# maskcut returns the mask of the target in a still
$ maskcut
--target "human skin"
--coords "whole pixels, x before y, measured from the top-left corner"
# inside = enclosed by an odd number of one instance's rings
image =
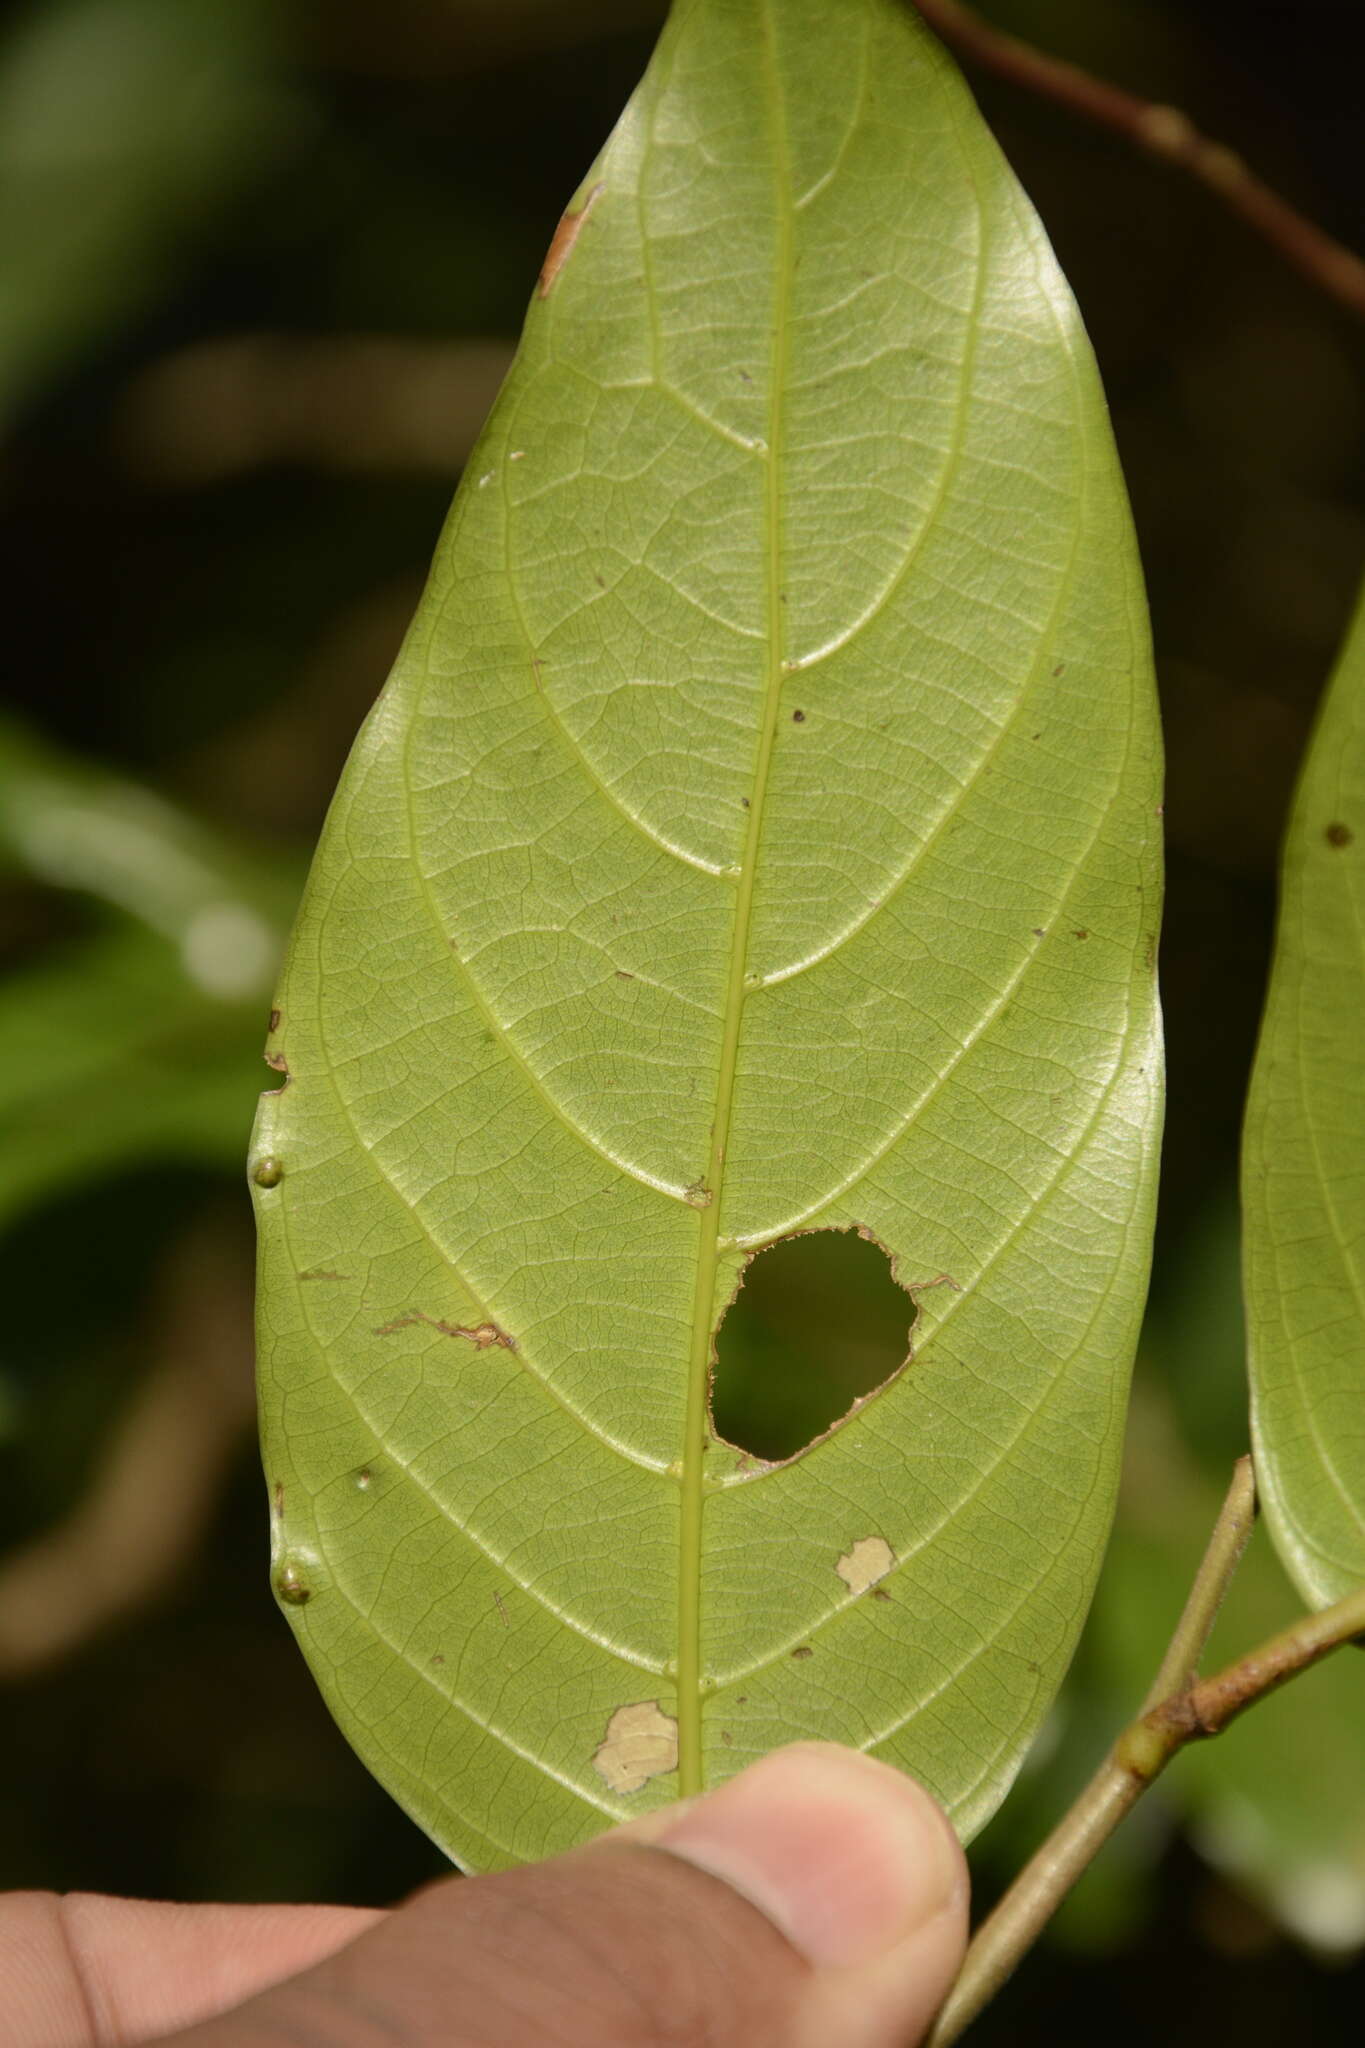
[[[677,2048],[906,2048],[921,2039],[960,1965],[966,1935],[967,1879],[961,1848],[929,1794],[890,1767],[831,1744],[793,1744],[701,1798],[627,1825],[564,1857],[491,1877],[440,1881],[389,1913],[344,1908],[163,1905],[90,1896],[17,1893],[0,1898],[0,2036],[8,2048],[128,2048],[153,2041],[188,2048]]]

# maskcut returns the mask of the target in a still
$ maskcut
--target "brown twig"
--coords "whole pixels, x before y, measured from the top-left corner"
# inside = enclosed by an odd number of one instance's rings
[[[924,20],[954,53],[1137,144],[1151,154],[1184,169],[1211,190],[1301,274],[1357,316],[1365,319],[1365,261],[1306,217],[1259,178],[1234,151],[1205,137],[1182,111],[1142,99],[985,23],[960,0],[913,0]]]
[[[1187,1742],[1219,1734],[1241,1712],[1336,1649],[1365,1635],[1365,1588],[1330,1608],[1307,1616],[1209,1678],[1198,1680],[1193,1671],[1250,1533],[1256,1507],[1250,1458],[1239,1463],[1189,1598],[1152,1691],[1138,1717],[1123,1731],[1091,1781],[974,1936],[961,1974],[928,2039],[926,2048],[950,2048],[1006,1981],[1076,1881],[1123,1818]]]
[[[252,1411],[249,1267],[244,1264],[235,1229],[209,1218],[177,1241],[156,1305],[158,1354],[117,1424],[85,1494],[64,1520],[0,1563],[0,1684],[22,1679],[71,1654],[117,1617],[147,1604],[192,1565],[197,1544],[248,1432]]]

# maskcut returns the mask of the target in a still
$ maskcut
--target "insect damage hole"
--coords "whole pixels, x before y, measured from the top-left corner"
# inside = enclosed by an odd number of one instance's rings
[[[769,1246],[749,1259],[739,1290],[718,1328],[711,1405],[717,1435],[766,1462],[791,1458],[823,1436],[909,1361],[916,1304],[894,1277],[891,1260],[879,1242],[852,1229],[807,1232]]]

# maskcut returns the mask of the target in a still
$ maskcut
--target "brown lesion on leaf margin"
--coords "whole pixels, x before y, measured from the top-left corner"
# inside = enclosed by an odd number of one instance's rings
[[[268,1045],[262,1054],[266,1064],[283,1077],[280,1088],[264,1092],[268,1094],[280,1094],[289,1084],[291,1077],[286,1057],[282,1050],[274,1049]],[[279,1030],[282,1020],[282,1014],[279,1008],[272,1008],[269,1014],[268,1037],[272,1037]]]
[[[678,1728],[676,1719],[663,1711],[657,1699],[620,1706],[611,1714],[603,1738],[592,1756],[592,1767],[613,1792],[627,1796],[640,1790],[650,1779],[676,1771],[678,1760]]]
[[[901,1276],[901,1261],[869,1226],[858,1224],[841,1225],[817,1225],[809,1229],[786,1232],[748,1251],[738,1272],[735,1285],[713,1328],[707,1386],[707,1422],[710,1441],[735,1451],[741,1478],[759,1477],[794,1464],[851,1422],[861,1411],[884,1394],[915,1362],[913,1324],[907,1332],[907,1357],[877,1385],[854,1399],[847,1410],[797,1451],[783,1459],[766,1460],[723,1437],[716,1426],[713,1399],[718,1363],[718,1339],[726,1318],[743,1287],[747,1273],[756,1259],[776,1245],[804,1236],[853,1231],[863,1240],[875,1244],[887,1258],[892,1280],[908,1295],[917,1315],[920,1295],[943,1285],[958,1293],[961,1285],[945,1271],[923,1281],[905,1281]]]
[[[481,1351],[499,1346],[515,1353],[517,1347],[515,1339],[494,1322],[487,1320],[471,1326],[454,1325],[443,1320],[433,1318],[418,1309],[376,1328],[372,1332],[377,1336],[386,1336],[416,1325],[425,1325],[445,1335],[470,1342]]]
[[[538,294],[542,299],[548,296],[559,274],[570,255],[588,217],[605,187],[604,181],[599,181],[589,191],[579,207],[565,211],[556,229],[543,263],[538,282]]]

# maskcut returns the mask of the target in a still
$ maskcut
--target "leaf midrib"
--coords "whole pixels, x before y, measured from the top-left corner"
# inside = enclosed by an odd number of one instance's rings
[[[706,1182],[711,1200],[699,1216],[699,1236],[680,1483],[677,1697],[679,1797],[690,1797],[702,1790],[701,1554],[704,1472],[721,1211],[758,861],[779,709],[785,677],[782,608],[783,550],[782,511],[783,401],[789,345],[793,224],[790,157],[771,0],[763,8],[762,41],[777,201],[773,338],[770,372],[765,494],[766,562],[766,666],[763,712],[752,777],[746,836],[736,894],[712,1135]]]

